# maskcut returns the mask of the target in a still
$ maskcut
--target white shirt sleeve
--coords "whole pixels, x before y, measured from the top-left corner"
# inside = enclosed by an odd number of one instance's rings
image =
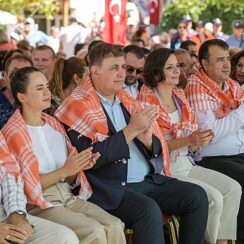
[[[211,109],[209,109],[206,113],[198,110],[196,110],[197,119],[198,119],[199,128],[208,129],[212,129],[214,133],[214,137],[212,142],[218,141],[220,139],[227,136],[239,131],[240,128],[244,126],[244,104],[241,104],[238,108],[232,111],[226,116],[220,119],[217,118]]]

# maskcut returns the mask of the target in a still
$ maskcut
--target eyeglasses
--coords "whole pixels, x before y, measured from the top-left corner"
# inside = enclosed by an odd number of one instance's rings
[[[178,29],[186,29],[186,26],[179,26]]]
[[[137,69],[129,65],[126,66],[126,71],[131,74],[135,71],[136,71],[136,74],[139,75],[143,73],[143,68],[139,68]]]

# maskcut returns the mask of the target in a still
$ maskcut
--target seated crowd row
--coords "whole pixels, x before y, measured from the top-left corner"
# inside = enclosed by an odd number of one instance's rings
[[[43,51],[52,53],[49,46],[39,46],[33,50],[32,60],[20,54],[14,55],[6,60],[4,77],[5,85],[0,97],[1,109],[0,180],[1,184],[0,193],[1,202],[0,207],[0,242],[35,243],[125,243],[124,228],[133,228],[133,244],[165,244],[162,219],[162,215],[175,215],[180,218],[179,244],[194,244],[213,243],[226,244],[228,240],[237,240],[238,244],[244,243],[244,204],[242,195],[244,162],[244,92],[236,80],[230,79],[231,65],[228,43],[218,39],[205,41],[201,46],[198,55],[199,62],[194,68],[191,62],[189,53],[183,49],[173,50],[166,48],[155,49],[146,56],[141,48],[133,45],[123,47],[102,42],[96,43],[89,50],[86,62],[75,57],[67,59],[60,58],[55,62],[54,67],[33,65],[45,57],[34,52]],[[240,73],[236,68],[232,75],[243,79],[243,50],[236,63],[238,67],[242,66]]]

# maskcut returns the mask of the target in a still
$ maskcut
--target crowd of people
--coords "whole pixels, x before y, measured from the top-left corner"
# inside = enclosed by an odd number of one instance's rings
[[[35,21],[28,17],[25,21],[25,39],[15,45],[7,41],[3,46],[0,42],[2,71],[0,99],[0,243],[47,243],[122,244],[126,243],[124,228],[133,229],[132,243],[137,244],[164,244],[163,215],[175,215],[179,220],[179,244],[227,244],[229,240],[237,240],[237,244],[244,244],[244,198],[242,194],[244,162],[244,23],[240,20],[233,21],[233,33],[230,37],[222,32],[222,21],[218,18],[214,19],[212,25],[199,21],[193,30],[191,16],[185,15],[179,23],[177,30],[152,37],[148,27],[142,25],[130,35],[127,46],[106,43],[101,39],[86,43],[89,33],[72,17],[69,25],[59,36],[57,28],[52,28],[53,38],[48,37],[45,33],[32,29]]]

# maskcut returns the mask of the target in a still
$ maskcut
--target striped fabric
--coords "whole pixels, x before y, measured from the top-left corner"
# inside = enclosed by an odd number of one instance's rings
[[[9,149],[7,147],[6,142],[1,132],[0,133],[0,182],[1,184],[2,180],[7,173],[14,175],[16,179],[16,183],[18,181],[19,173],[19,168],[14,157],[9,153]]]
[[[215,114],[216,118],[220,119],[226,116],[233,110],[239,107],[244,101],[244,90],[242,90],[237,82],[233,80],[229,79],[226,82],[228,89],[226,92],[222,91],[218,84],[214,81],[209,78],[201,68],[198,73],[191,76],[188,80],[187,87],[186,85],[185,92],[186,96],[191,106],[196,110],[207,113],[209,106]]]
[[[138,95],[138,99],[147,105],[148,104],[152,104],[159,105],[160,107],[159,117],[157,121],[160,127],[163,131],[165,134],[169,134],[171,135],[173,139],[178,138],[184,137],[189,135],[198,128],[195,112],[193,110],[186,99],[184,92],[182,89],[174,88],[173,90],[173,94],[177,101],[180,105],[181,107],[181,111],[182,115],[181,122],[177,123],[172,123],[170,118],[168,112],[167,113],[163,107],[162,107],[159,99],[155,92],[145,85],[143,85]]]
[[[32,144],[29,132],[25,123],[19,110],[17,110],[9,120],[2,130],[2,132],[5,138],[10,151],[15,156],[17,161],[19,164],[24,183],[24,190],[29,204],[36,205],[43,209],[53,206],[53,205],[44,200],[40,181],[40,177],[38,167],[38,161],[32,150]],[[50,116],[44,113],[42,115],[43,120],[59,132],[63,134],[67,139],[67,145],[69,154],[73,148],[63,128],[60,123]],[[79,197],[83,199],[88,199],[92,193],[91,188],[86,178],[85,174],[81,171],[78,178],[81,183],[81,185]]]
[[[78,86],[72,94],[60,105],[56,111],[55,116],[63,123],[67,125],[72,129],[80,133],[80,137],[83,135],[91,139],[93,143],[100,142],[104,140],[108,137],[108,128],[106,116],[103,110],[102,106],[95,90],[92,84],[91,80],[87,79],[82,85]],[[142,104],[127,94],[125,91],[121,90],[116,94],[122,103],[130,114],[136,113],[142,109]],[[153,134],[158,137],[161,141],[163,149],[164,161],[164,172],[166,175],[170,175],[169,164],[170,164],[168,148],[164,136],[163,136],[157,123],[153,123]]]

